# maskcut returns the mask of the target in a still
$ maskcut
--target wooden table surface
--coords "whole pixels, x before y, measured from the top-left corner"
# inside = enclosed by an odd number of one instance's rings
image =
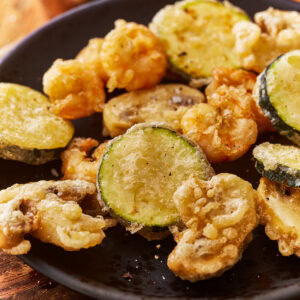
[[[46,300],[50,299],[57,300],[88,300],[89,298],[72,291],[48,279],[25,264],[17,257],[6,254],[0,251],[0,299],[2,300],[6,299],[21,300]]]

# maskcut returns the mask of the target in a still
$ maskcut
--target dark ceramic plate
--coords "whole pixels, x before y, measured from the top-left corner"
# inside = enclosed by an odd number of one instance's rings
[[[261,227],[256,230],[254,240],[245,252],[242,260],[232,269],[226,272],[222,277],[193,284],[177,279],[167,268],[166,259],[174,245],[171,238],[159,242],[148,242],[138,235],[129,235],[120,226],[107,231],[107,237],[101,245],[92,249],[69,253],[57,247],[32,240],[33,247],[29,254],[21,257],[29,265],[56,281],[84,294],[100,299],[153,299],[157,298],[180,299],[255,297],[259,299],[285,299],[300,296],[300,260],[295,257],[282,257],[278,252],[276,243],[268,240],[265,236]],[[63,15],[30,36],[0,62],[0,81],[20,83],[41,90],[42,75],[56,58],[72,58],[92,37],[105,35],[113,26],[114,19],[121,18],[147,24],[158,9],[173,1],[163,0],[111,0],[107,1],[96,1]],[[0,188],[5,188],[15,183],[23,183],[44,179],[53,179],[51,168],[60,169],[60,162],[54,162],[39,167],[29,166],[17,162],[0,160]],[[216,172],[233,172],[250,181],[256,186],[259,178],[254,169],[250,153],[236,162],[222,164],[215,166]],[[288,10],[299,10],[300,5],[286,0],[279,1],[263,0],[256,1],[240,0],[233,2],[243,8],[251,15],[270,6]],[[75,122],[77,136],[90,136],[101,140],[101,114]],[[132,275],[132,279],[125,279],[122,275],[128,272]],[[263,139],[276,140],[277,136],[268,136]],[[160,250],[156,248],[157,244],[161,244]],[[153,255],[158,255],[159,259],[155,259]]]

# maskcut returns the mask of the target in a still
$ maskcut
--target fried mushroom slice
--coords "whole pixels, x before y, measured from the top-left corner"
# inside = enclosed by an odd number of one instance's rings
[[[103,80],[96,69],[98,65],[88,64],[78,60],[67,60],[57,59],[43,77],[43,90],[49,97],[53,104],[53,109],[54,113],[66,119],[76,119],[92,115],[96,112],[102,112],[104,107],[105,95]]]
[[[282,184],[274,182],[264,177],[260,179],[260,183],[257,191],[258,193],[258,208],[260,223],[265,226],[265,231],[268,237],[272,240],[277,240],[280,253],[284,256],[289,256],[294,254],[300,257],[300,189],[288,187]]]
[[[256,198],[256,193],[251,184],[243,180],[235,175],[223,173],[215,176],[209,181],[203,181],[192,175],[189,179],[182,184],[174,194],[174,201],[183,221],[187,228],[179,233],[175,234],[175,238],[177,245],[168,258],[168,266],[174,273],[182,279],[193,282],[218,276],[231,267],[239,261],[245,248],[252,238],[252,232],[257,224],[257,220],[255,204]]]
[[[104,70],[108,74],[108,78],[107,86],[110,92],[117,88],[124,88],[128,91],[132,91],[140,89],[152,87],[159,83],[166,73],[167,67],[167,59],[159,40],[146,26],[131,22],[127,23],[125,20],[117,20],[115,23],[115,28],[106,35],[102,47],[101,54],[101,58]]]
[[[84,200],[86,196],[95,194],[96,190],[95,185],[85,181],[77,180],[75,181],[68,180],[64,181],[41,181],[33,183],[23,184],[17,184],[0,192],[0,248],[8,253],[17,255],[27,253],[31,246],[29,241],[24,238],[25,234],[30,234],[44,242],[51,243],[61,247],[69,251],[73,251],[91,247],[101,243],[105,235],[103,230],[106,226],[106,222],[102,217],[96,218],[83,214],[79,202]]]
[[[207,87],[205,91],[207,98],[207,102],[218,107],[224,102],[229,101],[235,104],[237,110],[242,110],[245,117],[252,118],[257,124],[259,133],[263,133],[274,130],[269,119],[265,117],[254,98],[253,94],[253,90],[256,83],[257,74],[243,70],[220,67],[214,69],[212,72],[212,82]]]
[[[108,103],[105,104],[103,115],[104,125],[109,134],[114,137],[122,134],[134,124],[141,123],[161,122],[167,124],[175,130],[181,132],[181,118],[188,108],[198,103],[201,103],[205,101],[204,95],[198,90],[182,84],[161,84],[153,88],[126,93],[111,99]]]
[[[300,13],[295,11],[281,11],[271,7],[266,10],[255,14],[254,17],[256,24],[248,21],[237,22],[233,28],[233,32],[236,38],[236,42],[234,50],[240,57],[243,67],[260,73],[277,57],[282,54],[295,49],[299,49],[300,45]]]

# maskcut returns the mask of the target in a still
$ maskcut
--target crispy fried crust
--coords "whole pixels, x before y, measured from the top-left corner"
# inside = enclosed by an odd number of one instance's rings
[[[81,208],[78,203],[83,200],[87,195],[93,195],[96,191],[95,185],[86,181],[78,180],[73,181],[69,180],[63,181],[42,181],[20,185],[21,184],[17,184],[0,192],[0,248],[8,253],[15,254],[26,254],[30,249],[30,242],[24,239],[25,234],[30,234],[44,242],[52,243],[69,251],[79,250],[82,248],[88,248],[100,244],[105,235],[103,229],[106,225],[105,221],[102,217],[94,218],[83,213]]]
[[[279,250],[282,255],[287,256],[294,254],[300,257],[300,189],[295,188],[291,188],[263,177],[260,179],[260,183],[257,191],[258,193],[258,208],[260,223],[265,226],[265,231],[268,237],[272,240],[277,240]]]
[[[183,221],[187,228],[184,231],[175,233],[175,238],[177,245],[168,258],[168,266],[174,273],[182,279],[191,281],[193,282],[221,275],[225,271],[233,266],[241,257],[244,249],[252,238],[252,231],[255,227],[257,223],[257,219],[255,207],[256,194],[251,185],[247,182],[234,175],[225,173],[216,175],[209,181],[204,181],[192,176],[180,186],[174,195],[174,201]]]

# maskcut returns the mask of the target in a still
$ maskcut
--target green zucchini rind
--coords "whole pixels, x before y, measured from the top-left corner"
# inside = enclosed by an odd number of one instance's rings
[[[288,186],[298,188],[300,187],[300,149],[297,147],[278,144],[273,144],[266,142],[255,147],[253,151],[253,155],[255,159],[255,166],[258,172],[269,179],[277,182],[282,183]]]
[[[269,118],[274,128],[277,129],[280,134],[285,136],[300,147],[300,86],[299,82],[300,74],[300,50],[295,50],[280,56],[271,63],[260,75],[257,80],[258,98],[258,103],[266,117]],[[290,62],[293,58],[296,61],[294,66]]]
[[[73,136],[74,130],[72,123],[66,121],[52,113],[50,100],[40,93],[27,87],[11,83],[0,83],[0,158],[19,161],[29,164],[35,165],[39,165],[58,158],[61,151],[69,142]]]
[[[136,232],[146,227],[160,227],[164,228],[178,222],[180,218],[172,198],[175,191],[182,182],[194,173],[204,180],[208,180],[214,173],[204,154],[200,148],[194,145],[189,141],[164,125],[157,123],[149,124],[139,124],[132,127],[123,135],[112,140],[107,147],[99,166],[97,186],[101,200],[110,210],[113,216],[117,216],[120,221],[132,232]]]
[[[149,27],[160,39],[166,51],[169,63],[170,69],[178,74],[186,80],[190,80],[194,78],[210,77],[212,68],[220,66],[236,68],[241,66],[240,58],[234,54],[233,50],[235,42],[235,37],[232,32],[232,28],[237,22],[250,19],[246,13],[237,7],[230,5],[226,2],[222,3],[218,1],[210,0],[187,0],[174,3],[176,4],[166,6],[155,15]]]

